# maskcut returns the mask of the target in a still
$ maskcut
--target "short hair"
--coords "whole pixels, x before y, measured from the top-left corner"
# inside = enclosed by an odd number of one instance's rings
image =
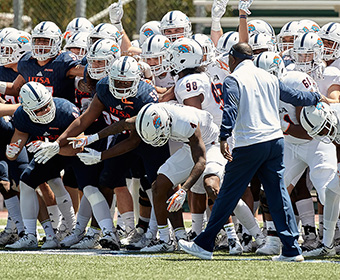
[[[236,43],[238,44],[233,45],[229,53],[231,55],[235,58],[240,59],[238,60],[251,59],[253,58],[253,51],[251,47],[248,43],[242,42]]]

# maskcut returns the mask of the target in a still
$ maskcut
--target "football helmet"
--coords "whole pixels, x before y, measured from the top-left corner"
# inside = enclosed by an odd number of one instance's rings
[[[283,77],[286,72],[285,66],[282,59],[279,55],[274,52],[266,51],[258,55],[254,61],[255,66],[265,70],[270,73],[274,75],[279,79]]]
[[[148,21],[150,22],[146,22],[140,29],[139,34],[139,43],[141,47],[146,40],[146,39],[154,35],[161,34],[160,27],[160,22],[158,21]]]
[[[56,111],[55,104],[53,100],[51,92],[42,84],[35,82],[28,82],[21,87],[19,95],[20,102],[24,111],[28,114],[32,122],[42,124],[48,124],[54,120]],[[46,110],[49,108],[48,112],[42,115],[37,115],[39,111]]]
[[[167,50],[165,59],[164,63],[165,63],[164,67],[166,68],[168,72],[174,71],[175,75],[185,69],[198,67],[202,64],[203,56],[203,50],[201,46],[198,42],[193,39],[189,38],[180,38],[175,41]]]
[[[58,26],[54,23],[50,21],[45,21],[40,23],[33,29],[32,34],[32,56],[38,60],[43,61],[54,57],[58,54],[61,49],[62,39],[62,34]],[[45,39],[49,39],[49,42],[45,44],[37,43],[37,39],[38,40],[42,38]]]
[[[323,52],[324,47],[323,43],[321,39],[317,34],[313,32],[309,32],[298,36],[294,42],[294,45],[292,51],[292,57],[295,64],[296,70],[301,71],[306,73],[310,73],[319,67],[322,62]]]
[[[166,144],[170,137],[171,131],[171,118],[169,114],[165,108],[160,104],[151,103],[143,106],[137,115],[135,124],[137,132],[141,138],[144,142],[153,146],[156,147],[162,146]]]
[[[315,21],[307,19],[304,19],[299,21],[300,24],[308,29],[308,32],[312,32],[317,33],[320,31],[320,27]]]
[[[248,23],[248,29],[249,35],[255,34],[259,34],[263,33],[268,35],[272,37],[272,38],[275,43],[276,38],[275,37],[275,32],[273,28],[270,24],[263,20],[258,19],[256,20],[250,20]]]
[[[337,135],[338,129],[337,130],[338,123],[338,119],[335,112],[331,108],[327,103],[320,102],[315,106],[311,106],[303,107],[300,116],[300,122],[303,127],[311,137],[319,140],[325,143],[330,143],[336,140],[337,144],[340,139],[337,139]]]
[[[254,57],[256,57],[258,55],[260,51],[269,51],[274,52],[275,50],[275,43],[270,35],[263,33],[259,33],[261,34],[254,34],[250,36],[249,41],[249,45],[251,46],[254,53]]]
[[[1,40],[9,33],[16,31],[19,31],[15,28],[9,27],[5,27],[7,28],[0,29],[0,46],[1,44]]]
[[[119,99],[131,97],[136,96],[138,88],[139,82],[140,82],[142,73],[139,65],[136,59],[132,57],[127,56],[123,56],[116,60],[114,62],[110,71],[109,76],[109,89],[115,98]],[[125,82],[131,82],[126,86],[120,85]]]
[[[70,51],[70,49],[75,48],[79,49],[79,53],[77,55],[78,59],[80,59],[80,60],[86,55],[87,51],[87,38],[89,34],[88,32],[76,32],[78,33],[74,33],[67,41],[64,47],[65,52],[66,51]]]
[[[321,28],[321,29],[318,34],[323,41],[324,45],[324,52],[323,57],[326,61],[338,59],[340,56],[340,23],[331,22],[326,24]],[[332,43],[332,46],[329,46],[329,43]],[[329,42],[325,41],[327,40],[331,42]]]
[[[226,53],[229,53],[230,50],[233,45],[238,43],[239,41],[239,33],[234,31],[228,31],[230,32],[224,33],[219,39],[216,48],[216,54],[218,55]]]
[[[215,57],[215,48],[214,44],[210,38],[207,35],[203,34],[195,34],[191,37],[195,40],[200,44],[203,49],[203,64],[206,65],[212,63]]]
[[[31,35],[28,33],[24,31],[14,31],[9,33],[1,40],[1,44],[0,63],[1,66],[14,63],[17,63],[24,54],[30,51],[31,51]]]
[[[81,32],[85,32],[90,33],[94,28],[93,24],[87,19],[83,17],[77,17],[70,21],[67,26],[66,29],[65,33],[63,35],[64,38],[67,42],[69,38],[76,33]]]
[[[281,32],[277,35],[277,39],[278,43],[277,43],[279,51],[282,52],[287,50],[293,48],[294,42],[297,36],[301,34],[307,33],[309,32],[307,27],[303,25],[298,21],[291,21],[287,23],[281,28]]]
[[[121,56],[120,48],[116,42],[116,41],[109,39],[100,39],[93,44],[90,49],[87,55],[87,59],[88,65],[87,70],[89,74],[92,79],[99,80],[105,77],[109,74],[111,68],[114,61]],[[97,68],[95,64],[99,62],[98,61],[104,62]]]
[[[164,66],[163,61],[165,58],[166,51],[170,46],[170,42],[168,38],[162,35],[154,35],[150,37],[149,37],[142,46],[142,50],[141,57],[143,61],[149,64],[152,72],[155,76],[158,76],[165,72],[166,72],[166,68]],[[150,64],[150,59],[157,59],[157,63],[155,65],[153,60]]]
[[[192,28],[191,23],[189,19],[183,12],[176,10],[175,11],[171,11],[164,15],[160,23],[160,30],[162,34],[163,35],[167,37],[172,42],[179,38],[183,38],[184,37],[189,38],[191,35],[191,30]],[[183,28],[183,32],[178,32],[170,34],[168,34],[167,30],[169,29],[173,29],[176,28]]]
[[[111,24],[107,23],[101,23],[96,26],[90,33],[88,37],[88,48],[90,48],[97,40],[102,39],[110,39],[115,40],[117,44],[119,44],[120,47],[122,36],[123,36],[115,26]]]

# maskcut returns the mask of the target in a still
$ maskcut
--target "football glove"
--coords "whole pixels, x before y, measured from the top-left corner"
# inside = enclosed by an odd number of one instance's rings
[[[114,3],[109,6],[109,14],[110,20],[112,24],[116,24],[120,23],[124,13],[123,8],[122,0],[117,1],[119,2]]]
[[[225,13],[227,4],[229,0],[214,0],[213,5],[211,11],[211,16],[213,21],[218,21],[218,23],[224,14]]]
[[[242,10],[248,15],[252,14],[251,13],[249,9],[249,8],[251,5],[253,1],[254,0],[240,0],[239,3],[238,9],[241,10]]]
[[[72,144],[72,147],[75,149],[83,147],[91,144],[92,143],[93,143],[100,139],[97,133],[96,134],[90,135],[83,135],[76,137],[70,137],[66,139],[70,141],[69,144]]]
[[[82,162],[87,165],[91,165],[96,164],[100,162],[101,162],[101,152],[99,152],[93,149],[89,148],[85,148],[85,151],[87,152],[78,153],[77,155]]]
[[[174,193],[167,201],[168,205],[167,210],[170,212],[175,212],[182,208],[183,204],[184,204],[186,196],[186,191],[182,189],[180,189]]]
[[[35,162],[39,163],[44,164],[54,156],[59,153],[60,148],[58,143],[56,142],[49,142],[48,138],[46,138],[45,142],[42,143],[39,147],[37,152],[36,152],[34,156]]]
[[[38,151],[41,144],[45,142],[38,140],[34,140],[36,141],[32,141],[26,145],[27,149],[28,152],[33,153],[37,152]]]
[[[10,143],[10,144],[6,146],[6,154],[8,158],[14,158],[20,151],[21,150],[19,146],[22,140],[20,138],[18,141],[14,143]]]

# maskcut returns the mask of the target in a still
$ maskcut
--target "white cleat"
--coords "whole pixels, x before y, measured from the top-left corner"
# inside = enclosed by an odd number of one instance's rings
[[[240,244],[239,240],[235,238],[230,238],[232,239],[228,239],[229,249],[229,254],[232,255],[241,255],[243,253],[243,249],[241,244]]]
[[[181,249],[190,254],[199,258],[207,260],[211,260],[213,257],[213,253],[206,250],[202,248],[195,243],[193,242],[189,242],[184,240],[180,240],[178,243]]]
[[[5,246],[5,249],[14,250],[23,250],[36,249],[38,248],[38,244],[37,237],[33,234],[24,234],[24,236],[14,243]]]
[[[175,245],[173,241],[171,239],[168,244],[167,242],[161,240],[157,240],[152,242],[147,246],[141,249],[140,252],[156,253],[157,252],[174,252],[175,250]],[[183,240],[182,238],[179,242]]]
[[[127,245],[126,248],[129,250],[141,250],[143,248],[148,246],[151,242],[155,241],[155,239],[152,234],[151,232],[146,232],[138,242]]]
[[[310,251],[303,252],[303,256],[308,258],[309,257],[317,257],[328,256],[332,256],[336,255],[336,251],[334,246],[331,247],[331,248],[324,246],[326,245],[321,244],[319,247],[319,248],[314,249]]]
[[[46,241],[44,243],[41,247],[41,249],[53,249],[60,248],[61,246],[59,241],[57,237],[56,236],[48,235],[46,237]]]
[[[0,246],[4,246],[8,244],[12,244],[19,240],[19,236],[18,236],[17,232],[10,229],[5,229],[4,231],[0,232]]]
[[[266,239],[265,243],[257,249],[255,253],[258,255],[276,255],[281,253],[281,242],[279,237],[275,236],[267,236]]]
[[[72,232],[61,241],[60,244],[62,248],[68,248],[73,245],[77,243],[84,237],[85,233],[85,231],[81,231],[80,229],[76,228],[72,230]]]
[[[100,245],[104,248],[109,248],[112,250],[116,250],[117,252],[120,248],[120,243],[119,243],[117,235],[112,231],[107,231],[103,233],[103,237],[99,240]]]
[[[272,260],[275,261],[292,262],[302,262],[304,261],[304,257],[301,255],[300,255],[289,257],[281,255],[277,256],[272,257]]]
[[[127,237],[122,239],[121,241],[121,245],[124,246],[126,246],[137,242],[140,241],[143,236],[144,232],[144,230],[142,228],[138,227],[130,231],[130,232]]]
[[[82,240],[75,244],[70,247],[72,249],[100,249],[103,247],[99,244],[100,234],[100,230],[99,232],[90,227],[85,235]]]

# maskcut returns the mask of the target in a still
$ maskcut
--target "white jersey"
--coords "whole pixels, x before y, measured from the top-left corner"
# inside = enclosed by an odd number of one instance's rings
[[[339,69],[340,69],[340,58],[336,59],[330,66],[335,67]]]
[[[190,106],[186,106],[178,104],[159,103],[159,105],[163,107],[167,110],[170,115],[172,120],[171,131],[170,139],[176,141],[185,142],[189,142],[189,138],[193,135],[199,123],[201,132],[201,136],[203,141],[206,145],[218,140],[219,130],[216,124],[214,124],[212,115],[209,112],[195,108]],[[185,108],[185,110],[182,109]]]
[[[333,66],[329,66],[327,67],[326,67],[323,73],[323,79],[316,79],[317,84],[321,94],[322,94],[327,97],[327,93],[330,86],[335,85],[340,85],[340,69],[337,68]]]
[[[171,74],[167,72],[166,75],[162,76],[163,75],[157,76],[155,76],[155,85],[159,87],[168,88],[169,88],[175,85],[175,81]]]
[[[215,124],[220,126],[222,122],[223,106],[220,97],[214,96],[212,90],[212,86],[209,78],[206,73],[200,73],[188,75],[178,80],[175,87],[175,94],[176,98],[180,104],[183,104],[186,99],[197,96],[201,94],[205,97],[202,103],[202,110],[208,111],[213,117]]]
[[[308,74],[298,71],[289,71],[282,79],[282,81],[286,86],[303,91],[319,91],[316,83]],[[286,103],[280,100],[279,107],[280,119],[287,119],[296,125],[300,123],[298,122],[296,114],[296,107],[291,104]],[[305,143],[311,140],[297,138],[291,135],[284,135],[286,141],[296,144]]]

